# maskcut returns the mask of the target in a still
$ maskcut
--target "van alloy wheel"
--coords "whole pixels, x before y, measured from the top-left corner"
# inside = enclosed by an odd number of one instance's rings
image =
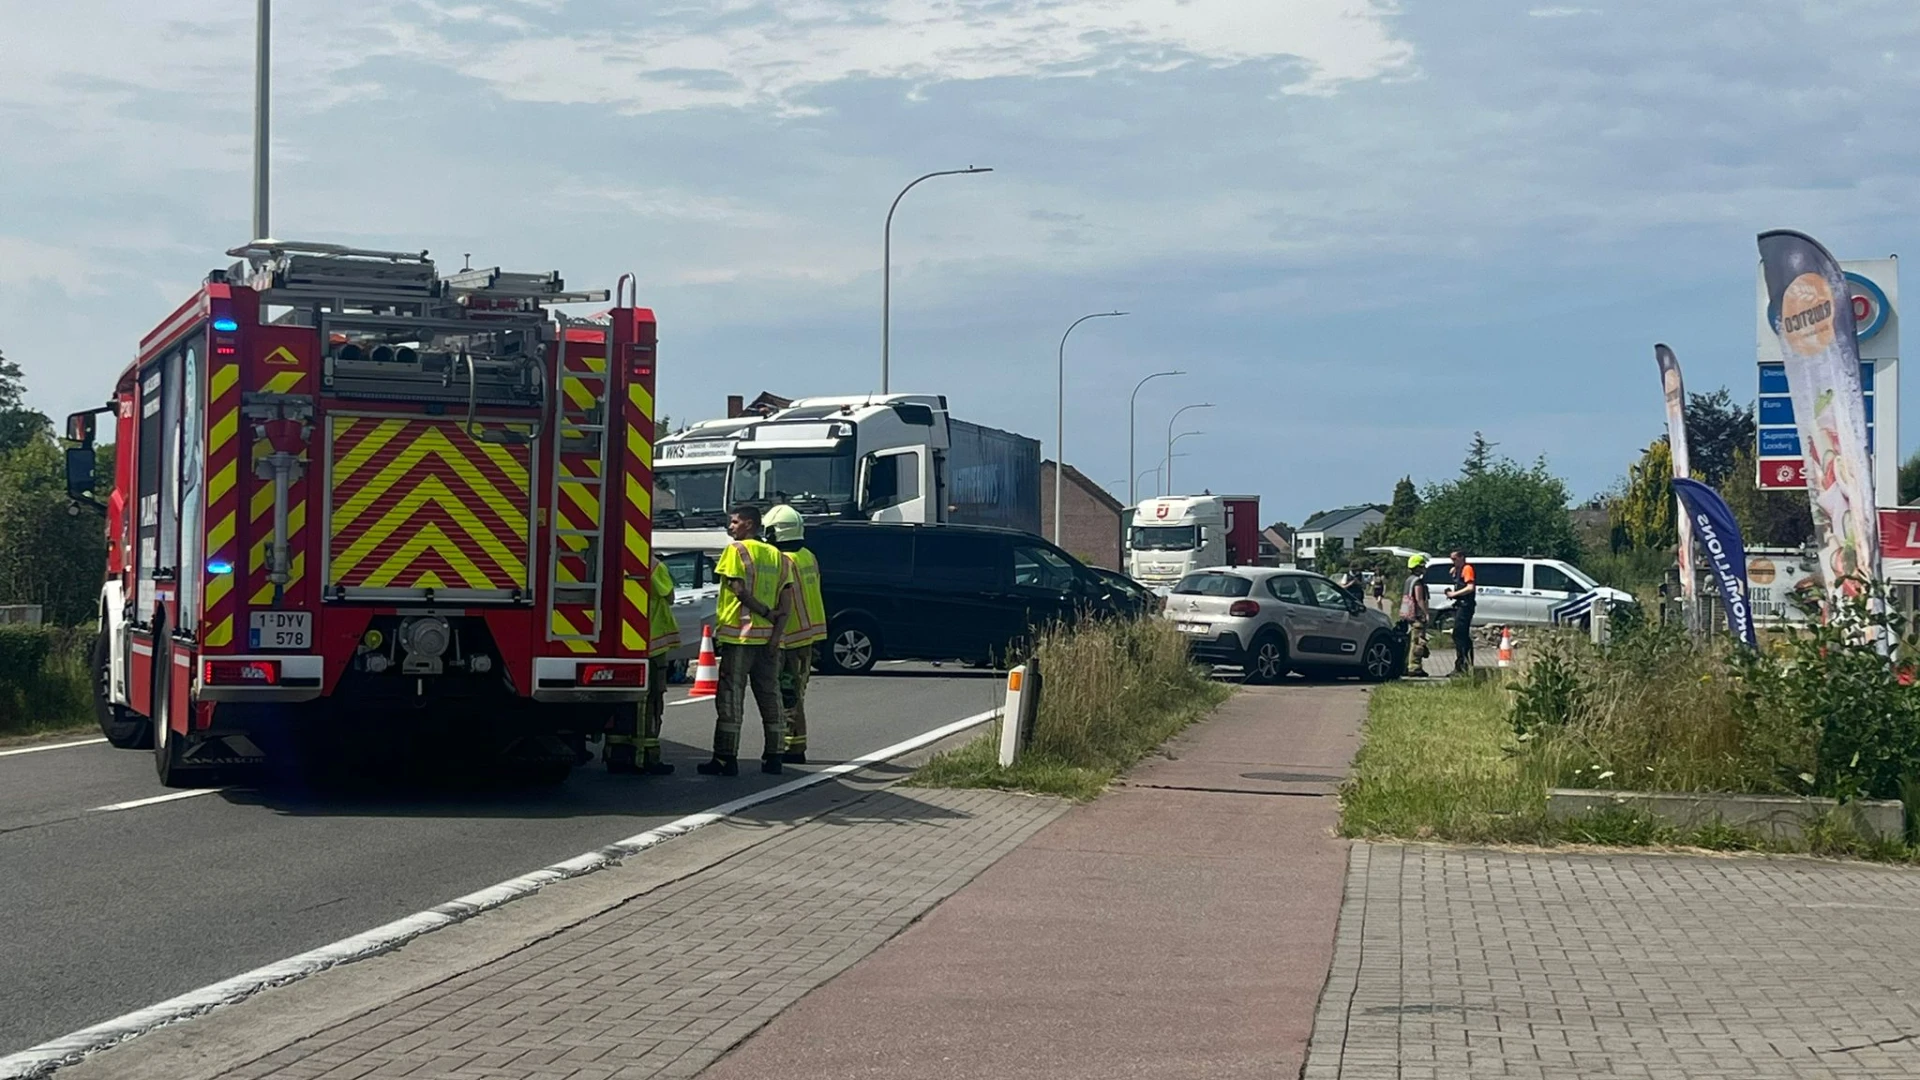
[[[835,664],[840,670],[854,672],[865,671],[874,663],[874,644],[872,638],[860,627],[846,627],[834,636],[831,646]]]

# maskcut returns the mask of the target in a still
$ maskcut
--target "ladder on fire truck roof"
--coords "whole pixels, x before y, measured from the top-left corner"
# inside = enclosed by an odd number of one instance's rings
[[[549,504],[551,508],[546,625],[547,641],[588,642],[598,640],[606,619],[603,572],[609,503],[607,487],[612,465],[611,404],[610,323],[554,313],[559,331],[556,349],[559,392],[556,397],[552,478]],[[569,340],[569,331],[584,331],[599,338],[602,344]]]

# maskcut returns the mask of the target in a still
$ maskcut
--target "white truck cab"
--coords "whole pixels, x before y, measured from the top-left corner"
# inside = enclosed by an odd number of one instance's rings
[[[1258,498],[1205,494],[1198,496],[1172,496],[1146,499],[1135,508],[1128,538],[1127,564],[1129,576],[1163,595],[1191,571],[1204,568],[1250,564],[1258,550],[1244,550],[1243,534],[1251,534],[1257,543]]]

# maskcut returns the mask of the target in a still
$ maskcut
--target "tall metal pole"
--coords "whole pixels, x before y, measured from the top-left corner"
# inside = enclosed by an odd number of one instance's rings
[[[270,14],[271,0],[258,0],[257,9],[256,73],[254,143],[253,240],[270,239],[269,208],[269,193],[270,31]]]
[[[1057,391],[1053,526],[1053,541],[1056,546],[1062,546],[1062,507],[1064,462],[1064,347],[1068,337],[1077,326],[1091,319],[1105,317],[1122,317],[1129,313],[1117,311],[1086,314],[1074,321],[1062,335],[1057,354]]]
[[[881,393],[889,393],[890,371],[890,240],[891,224],[895,210],[907,192],[925,180],[941,176],[985,173],[993,171],[990,167],[970,167],[964,169],[935,171],[918,177],[901,190],[890,206],[886,219],[883,237],[883,332],[881,366]]]
[[[1184,375],[1183,370],[1173,370],[1153,373],[1140,380],[1134,389],[1130,401],[1129,424],[1129,449],[1128,462],[1129,477],[1134,475],[1136,441],[1135,436],[1135,421],[1137,405],[1137,395],[1145,384],[1155,378]],[[1133,480],[1129,480],[1128,503],[1129,508],[1137,505],[1137,491]]]
[[[1199,403],[1184,406],[1174,412],[1168,423],[1166,467],[1162,476],[1164,487],[1164,494],[1170,496],[1172,491],[1171,478],[1171,462],[1173,453],[1172,446],[1174,439],[1173,427],[1174,423],[1181,414],[1192,409],[1215,407],[1213,403]]]

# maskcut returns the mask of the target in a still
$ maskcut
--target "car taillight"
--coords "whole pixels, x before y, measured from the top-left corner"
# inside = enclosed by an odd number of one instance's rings
[[[625,687],[636,688],[645,686],[646,666],[638,664],[583,664],[578,668],[577,681],[581,687]]]
[[[1260,612],[1260,606],[1256,601],[1248,600],[1238,600],[1231,604],[1228,614],[1233,617],[1250,617],[1257,616]]]
[[[280,674],[280,662],[271,660],[206,660],[203,666],[203,682],[208,684],[227,685],[253,685],[270,686],[279,684]]]

